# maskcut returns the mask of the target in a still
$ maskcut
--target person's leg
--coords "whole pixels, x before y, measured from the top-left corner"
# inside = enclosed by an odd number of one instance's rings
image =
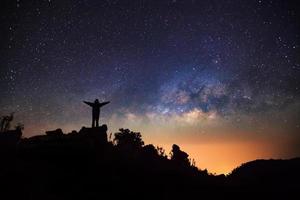
[[[98,117],[95,119],[96,123],[96,127],[99,127],[99,117]]]
[[[95,127],[95,120],[93,116],[92,121],[92,127]]]

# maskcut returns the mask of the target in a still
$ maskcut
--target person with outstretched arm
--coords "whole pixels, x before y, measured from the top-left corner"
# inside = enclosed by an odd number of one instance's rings
[[[97,128],[98,127],[99,127],[100,110],[101,107],[111,102],[108,101],[106,102],[99,103],[99,100],[97,99],[93,102],[95,103],[84,101],[83,102],[92,107],[92,127],[95,127],[95,123]]]

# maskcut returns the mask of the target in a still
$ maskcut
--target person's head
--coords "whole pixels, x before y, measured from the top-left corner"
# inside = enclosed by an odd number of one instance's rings
[[[97,99],[96,98],[95,103],[99,103],[99,100]]]

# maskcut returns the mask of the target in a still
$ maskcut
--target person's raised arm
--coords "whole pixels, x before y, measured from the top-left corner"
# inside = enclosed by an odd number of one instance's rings
[[[85,101],[83,101],[84,103],[92,107],[93,107],[93,103]]]
[[[104,106],[105,105],[110,103],[110,101],[108,101],[106,102],[100,103],[100,107]]]

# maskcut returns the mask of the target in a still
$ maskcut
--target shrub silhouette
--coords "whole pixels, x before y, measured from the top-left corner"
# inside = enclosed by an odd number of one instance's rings
[[[144,141],[142,139],[141,133],[139,132],[135,132],[128,130],[130,129],[125,129],[121,128],[118,132],[114,134],[114,143],[117,147],[129,149],[135,149],[133,150],[139,149],[144,145]]]
[[[175,144],[172,145],[171,156],[171,160],[179,165],[184,166],[190,166],[190,161],[188,157],[190,156],[186,153],[187,152],[181,151],[179,146]]]
[[[145,145],[142,149],[143,154],[146,156],[151,157],[158,156],[158,152],[156,148],[151,144],[147,144],[149,145]]]
[[[167,158],[167,156],[165,152],[165,149],[163,147],[157,146],[156,149],[159,156]]]

